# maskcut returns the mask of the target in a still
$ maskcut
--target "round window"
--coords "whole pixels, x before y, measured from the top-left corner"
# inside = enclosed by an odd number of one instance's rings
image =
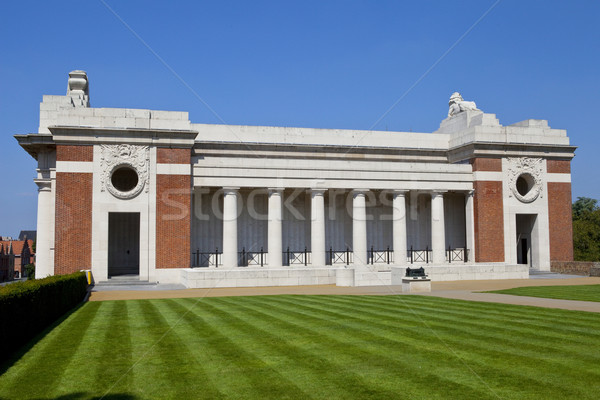
[[[111,178],[111,182],[115,189],[122,192],[127,192],[131,191],[137,187],[138,183],[138,175],[136,171],[132,168],[128,166],[123,166],[116,169],[112,174]]]
[[[523,172],[515,178],[512,178],[511,188],[512,192],[517,199],[522,202],[527,203],[531,203],[537,199],[541,192],[541,185],[531,173],[527,172]]]
[[[518,192],[521,196],[525,196],[529,193],[533,186],[534,186],[535,182],[534,178],[529,174],[527,173],[522,173],[517,179],[516,183],[516,187]]]

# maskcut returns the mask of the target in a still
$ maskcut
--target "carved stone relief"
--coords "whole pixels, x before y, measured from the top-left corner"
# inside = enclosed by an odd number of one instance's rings
[[[540,158],[507,158],[508,164],[508,174],[510,191],[508,196],[513,197],[524,203],[530,203],[534,201],[539,197],[542,197],[543,189],[542,175],[543,169],[543,160]]]
[[[149,187],[149,166],[150,160],[148,146],[140,146],[124,144],[118,145],[101,145],[101,167],[102,171],[101,178],[101,191],[107,190],[114,196],[121,199],[130,199],[135,197],[143,190],[148,193]],[[123,191],[116,188],[111,181],[114,172],[122,168],[129,168],[135,171],[137,175],[137,182],[131,190]]]

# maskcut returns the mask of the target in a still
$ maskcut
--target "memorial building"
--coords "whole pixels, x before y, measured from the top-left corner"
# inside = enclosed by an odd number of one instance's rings
[[[66,96],[42,96],[39,132],[14,136],[22,146],[38,163],[37,277],[90,269],[96,283],[124,277],[141,281],[184,284],[188,287],[224,287],[333,284],[350,286],[395,284],[408,266],[423,267],[432,280],[527,278],[530,270],[549,270],[552,262],[573,260],[570,163],[575,151],[564,130],[550,128],[546,120],[529,119],[503,127],[494,114],[485,113],[455,92],[450,98],[448,115],[434,133],[395,132],[199,124],[190,122],[186,112],[90,107],[88,76],[82,71],[70,72]]]

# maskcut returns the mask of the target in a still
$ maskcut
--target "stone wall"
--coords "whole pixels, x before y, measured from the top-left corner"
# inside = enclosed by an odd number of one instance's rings
[[[600,276],[600,262],[567,261],[551,261],[551,272],[587,276]]]

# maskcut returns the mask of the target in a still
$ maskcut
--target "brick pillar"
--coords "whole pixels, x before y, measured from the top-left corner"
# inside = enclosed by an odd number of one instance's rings
[[[189,268],[191,259],[190,247],[191,223],[191,174],[156,174],[156,186],[157,204],[156,212],[156,268]],[[177,149],[157,148],[157,164],[185,164],[190,165],[191,159],[191,149]]]
[[[573,255],[572,212],[572,204],[570,176],[570,161],[556,160],[547,160],[547,168],[549,182],[547,183],[548,193],[549,236],[550,254],[550,261],[573,261]],[[556,174],[564,182],[552,182],[552,174]]]
[[[475,250],[475,262],[505,262],[504,245],[504,221],[503,198],[503,191],[501,177],[498,180],[478,179],[476,172],[502,172],[502,160],[490,158],[477,158],[471,160],[475,177],[473,184],[474,188],[473,207],[474,236]]]
[[[91,269],[92,215],[92,191],[93,181],[91,173],[77,173],[57,172],[56,178],[55,239],[55,261],[54,274],[66,274],[76,272],[83,269]]]

